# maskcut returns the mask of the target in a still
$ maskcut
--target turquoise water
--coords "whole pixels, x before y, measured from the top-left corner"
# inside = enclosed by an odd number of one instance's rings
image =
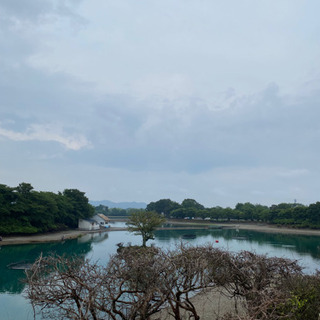
[[[23,282],[24,272],[20,270],[14,270],[7,268],[8,264],[21,261],[32,262],[41,254],[46,255],[53,253],[71,255],[82,255],[100,264],[106,264],[111,254],[116,253],[117,243],[132,244],[141,244],[141,238],[125,231],[116,231],[103,233],[90,234],[78,239],[52,243],[5,246],[0,247],[0,320],[29,320],[33,319],[32,309],[24,296],[25,283]],[[165,248],[173,248],[182,241],[191,245],[201,245],[210,243],[214,246],[236,252],[242,250],[247,250],[269,255],[299,260],[300,264],[305,267],[305,272],[311,273],[320,267],[320,237],[295,235],[273,234],[242,230],[220,230],[197,229],[193,230],[157,230],[155,240],[148,242],[148,245],[152,244]],[[191,234],[194,239],[182,239],[187,234]],[[117,226],[122,226],[118,222]]]

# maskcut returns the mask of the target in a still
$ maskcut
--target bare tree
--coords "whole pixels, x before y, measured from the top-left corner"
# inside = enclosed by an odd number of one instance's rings
[[[178,249],[167,253],[167,258],[169,261],[164,281],[167,289],[170,294],[168,297],[168,302],[171,309],[170,314],[177,320],[183,319],[181,311],[186,311],[194,320],[199,320],[200,316],[192,301],[192,297],[196,294],[208,288],[216,287],[216,284],[210,274],[209,256],[215,256],[217,259],[221,252],[220,251],[211,247],[188,247],[181,244]]]
[[[226,256],[223,265],[223,273],[216,274],[216,268],[213,268],[212,275],[216,282],[225,289],[229,297],[240,298],[244,305],[247,311],[247,315],[242,317],[229,316],[229,319],[283,319],[278,315],[279,305],[285,303],[288,298],[288,294],[283,289],[290,280],[301,274],[301,268],[297,262],[288,259],[272,257],[270,258],[264,255],[258,255],[247,251],[243,251],[237,254]]]
[[[56,256],[43,257],[41,255],[27,273],[27,282],[28,280],[27,294],[35,310],[39,310],[44,318],[57,319],[65,318],[66,319],[93,319],[95,320],[99,318],[99,309],[96,304],[100,300],[101,290],[103,286],[102,268],[96,264],[90,264],[89,261],[78,258],[67,258]]]
[[[288,319],[296,320],[304,319],[301,315],[308,314],[308,320],[317,320],[320,295],[320,275],[304,276],[296,261],[279,258],[271,258],[246,251],[235,254],[209,246],[191,247],[180,245],[176,250],[168,251],[150,247],[122,247],[117,254],[111,257],[107,266],[101,266],[80,258],[68,259],[56,256],[40,257],[27,273],[28,288],[27,293],[35,311],[39,311],[44,318],[57,319],[104,320],[148,320],[161,309],[166,307],[175,320],[180,320],[187,316],[195,320],[200,320],[200,314],[193,302],[192,296],[209,288],[222,288],[224,294],[231,298],[241,299],[247,313],[241,316],[237,314],[227,315],[222,319],[252,320],[257,319],[273,320]]]
[[[35,310],[39,311],[44,318],[57,319],[118,319],[129,320],[138,319],[145,320],[158,311],[161,306],[168,300],[166,290],[161,281],[167,262],[164,255],[159,254],[156,248],[124,248],[121,252],[111,258],[107,267],[100,266],[78,258],[68,259],[61,257],[40,257],[27,273],[28,288],[27,294]]]
[[[132,247],[130,248],[122,248],[119,254],[112,258],[106,270],[108,277],[108,283],[106,287],[108,298],[111,302],[111,308],[112,312],[122,319],[132,319],[148,320],[150,316],[159,311],[167,300],[168,293],[163,283],[163,276],[166,272],[167,266],[166,256],[162,254],[162,251],[155,248]]]

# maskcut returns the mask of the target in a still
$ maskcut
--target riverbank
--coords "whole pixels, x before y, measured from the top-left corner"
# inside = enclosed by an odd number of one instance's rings
[[[239,300],[237,304],[238,313],[237,313],[235,305],[236,302],[234,298],[229,298],[224,294],[222,288],[209,288],[191,298],[191,301],[195,307],[199,316],[200,316],[201,320],[208,320],[219,319],[228,314],[238,315],[240,316],[245,314],[245,310]],[[170,314],[171,310],[170,308],[165,308],[160,311],[151,317],[152,320],[174,320],[174,316]],[[190,313],[182,310],[182,315],[183,319],[190,319]]]
[[[248,230],[252,230],[261,232],[272,233],[292,234],[299,235],[313,235],[320,236],[320,230],[306,229],[298,229],[280,226],[277,226],[265,224],[254,224],[244,223],[236,224],[232,223],[230,224],[221,224],[220,226],[228,228],[229,227],[230,227],[241,230],[241,229]]]
[[[79,238],[87,234],[93,233],[104,232],[117,231],[126,230],[126,228],[122,228],[112,227],[113,228],[92,231],[74,230],[69,230],[49,233],[41,234],[30,235],[18,236],[8,236],[2,237],[2,241],[0,241],[0,246],[3,245],[28,244],[33,243],[40,243],[53,242],[62,241]]]
[[[320,230],[302,229],[296,229],[292,228],[275,226],[271,225],[258,223],[259,224],[249,223],[205,223],[201,221],[176,221],[168,221],[176,226],[180,225],[179,229],[204,229],[215,227],[220,228],[228,228],[240,230],[252,230],[260,232],[289,234],[302,235],[311,235],[320,236]],[[126,230],[126,228],[112,227],[111,228],[98,231],[69,230],[58,232],[32,235],[16,236],[4,236],[0,242],[0,246],[5,245],[26,244],[31,243],[40,243],[60,241],[77,238],[90,233],[104,232],[121,231]],[[178,229],[177,227],[166,227],[160,229]]]
[[[197,228],[212,228],[213,226],[219,228],[231,229],[242,230],[240,229],[247,230],[251,230],[269,233],[295,234],[298,235],[313,235],[320,236],[320,230],[306,229],[298,229],[287,227],[271,225],[264,223],[244,223],[240,222],[238,223],[234,222],[226,223],[205,223],[201,220],[195,221],[190,221],[173,220],[172,223],[176,225],[186,225],[194,226]]]

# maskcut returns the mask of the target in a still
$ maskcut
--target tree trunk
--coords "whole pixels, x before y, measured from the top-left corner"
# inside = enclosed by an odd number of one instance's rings
[[[145,236],[143,234],[142,239],[143,243],[142,241],[142,247],[146,247],[146,243],[147,241]]]

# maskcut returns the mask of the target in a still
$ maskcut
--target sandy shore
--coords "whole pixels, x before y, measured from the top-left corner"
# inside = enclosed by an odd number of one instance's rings
[[[113,228],[101,230],[102,231],[94,231],[72,230],[68,230],[59,232],[55,232],[42,234],[31,235],[21,236],[8,236],[2,237],[2,241],[0,242],[0,246],[3,245],[27,244],[30,243],[39,243],[52,242],[61,241],[78,238],[82,236],[90,233],[105,232],[115,231],[126,230],[125,228],[121,228],[113,227]]]
[[[292,228],[275,226],[271,225],[263,224],[232,224],[233,228],[240,229],[251,230],[270,233],[294,234],[299,235],[313,235],[320,236],[320,230],[304,229],[296,229]],[[227,227],[231,225],[230,224],[226,224],[222,225]]]
[[[273,226],[268,224],[230,223],[217,224],[196,222],[190,222],[174,221],[173,224],[178,225],[180,224],[182,229],[204,228],[208,228],[213,225],[218,227],[227,228],[250,230],[258,231],[262,232],[304,235],[313,235],[320,236],[320,230],[302,229],[297,229]],[[96,231],[69,230],[65,231],[41,234],[21,236],[3,236],[0,245],[26,244],[29,243],[41,243],[59,241],[70,239],[74,239],[82,236],[89,233],[96,233]],[[101,231],[102,232],[118,231],[122,230],[126,230],[126,228],[111,227],[110,229],[106,229]],[[170,229],[169,227],[164,229]]]
[[[231,299],[227,297],[219,291],[219,289],[212,289],[207,289],[191,298],[191,300],[194,305],[201,320],[212,320],[221,319],[222,316],[228,313],[233,314],[237,314],[235,306],[235,299]],[[150,318],[153,320],[174,320],[173,316],[169,314],[170,310],[168,309],[163,309]],[[245,314],[245,309],[239,301],[237,305],[239,315]],[[190,319],[190,315],[182,311],[183,319]]]
[[[225,228],[235,229],[242,230],[240,229],[247,230],[252,230],[261,232],[274,233],[290,234],[303,235],[313,235],[320,236],[320,230],[304,229],[297,229],[285,227],[276,226],[262,223],[233,223],[235,222],[229,223],[203,223],[202,221],[196,222],[191,222],[173,221],[174,224],[178,224],[184,225],[189,224],[198,228],[208,228],[211,226],[215,226]]]

